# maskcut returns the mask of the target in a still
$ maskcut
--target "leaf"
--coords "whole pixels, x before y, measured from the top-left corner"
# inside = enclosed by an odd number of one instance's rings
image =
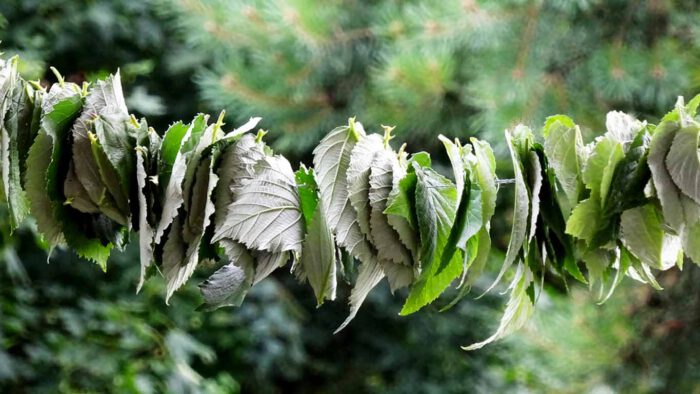
[[[371,241],[370,220],[371,212],[369,204],[369,179],[372,161],[376,153],[384,149],[382,137],[377,134],[371,134],[360,138],[352,150],[347,174],[348,199],[356,212],[357,218],[357,222],[363,234]]]
[[[534,306],[528,293],[528,291],[533,284],[532,277],[532,273],[525,264],[519,264],[514,278],[509,287],[511,293],[505,311],[498,328],[492,336],[483,341],[462,348],[468,351],[479,349],[486,345],[504,337],[522,327],[532,314],[534,310]]]
[[[129,116],[124,100],[119,75],[119,73],[102,81],[98,81],[91,89],[86,98],[82,113],[73,126],[71,131],[72,137],[72,158],[76,175],[93,202],[98,206],[108,205],[109,210],[111,202],[105,198],[105,188],[92,149],[92,144],[89,136],[96,118],[104,114],[120,114],[125,117]]]
[[[637,135],[640,130],[646,126],[646,122],[641,122],[632,116],[618,111],[610,111],[606,117],[606,127],[607,131],[606,136],[608,136],[614,141],[623,145],[629,144]]]
[[[617,165],[624,157],[624,152],[621,144],[607,138],[601,138],[595,145],[592,150],[593,151],[591,155],[584,166],[582,177],[588,189],[591,190],[591,195],[597,195],[600,199],[601,204],[605,204],[613,174]]]
[[[249,277],[243,269],[231,263],[222,267],[213,274],[206,280],[200,284],[200,290],[206,303],[197,309],[209,311],[216,309],[223,306],[240,306],[249,287],[248,283]]]
[[[415,274],[413,267],[396,263],[386,260],[380,260],[379,263],[388,281],[391,293],[394,294],[396,290],[409,286],[414,282]]]
[[[187,246],[182,237],[182,226],[180,220],[175,220],[165,235],[165,242],[163,248],[163,257],[162,272],[166,282],[166,304],[169,304],[169,300],[174,292],[186,281],[189,276],[187,271],[181,268],[181,264],[185,259]]]
[[[583,188],[581,177],[581,165],[580,165],[583,147],[582,137],[578,126],[574,125],[571,119],[562,115],[548,117],[543,131],[545,139],[544,148],[549,164],[554,170],[555,175],[558,182],[568,199],[569,206],[574,207],[579,200],[579,196]]]
[[[684,194],[693,199],[696,203],[700,204],[700,154],[698,146],[700,142],[700,127],[697,123],[693,123],[677,131],[672,143],[668,154],[666,157],[666,166],[675,184]]]
[[[214,212],[214,205],[211,199],[211,195],[219,178],[212,171],[212,159],[210,155],[206,160],[200,160],[193,184],[193,196],[190,200],[190,204],[184,207],[185,214],[182,229],[182,241],[186,246],[186,251],[179,263],[173,262],[168,263],[171,268],[164,274],[168,284],[168,291],[166,297],[166,303],[174,291],[186,283],[195,270],[199,262],[199,253],[200,243],[210,222],[210,218]]]
[[[470,141],[473,148],[473,159],[471,174],[475,177],[472,183],[478,183],[482,196],[482,207],[483,223],[488,223],[495,212],[497,195],[496,174],[496,161],[492,150],[490,146],[487,142],[471,138]]]
[[[192,122],[180,142],[180,147],[175,156],[172,166],[172,170],[167,179],[163,178],[166,174],[159,173],[159,184],[162,188],[162,208],[160,218],[155,231],[154,242],[158,245],[165,231],[172,223],[184,201],[183,196],[183,186],[182,184],[186,174],[188,157],[187,153],[191,150],[190,146],[198,141],[207,123],[208,116],[202,115],[198,115]],[[163,165],[167,166],[169,157],[172,147],[176,140],[181,130],[179,126],[171,126],[169,132],[165,135],[161,152],[162,167]],[[170,130],[174,130],[173,132],[174,136],[169,136]]]
[[[359,310],[360,307],[371,290],[379,283],[384,276],[383,270],[375,258],[371,258],[368,260],[363,262],[360,266],[358,276],[355,285],[352,290],[349,301],[350,307],[350,311],[349,315],[346,319],[333,333],[336,334],[345,328],[354,318]]]
[[[624,211],[621,216],[621,239],[626,248],[643,263],[658,269],[665,270],[675,266],[682,251],[680,238],[666,233],[662,230],[663,219],[658,209],[652,203]]]
[[[136,151],[136,172],[137,190],[139,209],[138,223],[139,229],[139,245],[140,267],[141,267],[139,281],[137,287],[137,294],[141,290],[146,276],[146,272],[153,260],[153,242],[154,230],[148,220],[148,205],[146,195],[147,174],[146,166],[148,151],[140,147]]]
[[[231,145],[227,145],[221,155],[221,161],[217,169],[217,174],[219,177],[219,182],[215,192],[215,216],[214,220],[215,232],[219,232],[227,220],[229,205],[233,202],[234,196],[234,190],[239,188],[245,183],[250,181],[254,175],[254,167],[256,163],[264,158],[265,154],[263,149],[264,145],[262,142],[258,142],[254,136],[248,134],[242,136],[238,141]]]
[[[351,153],[357,142],[364,136],[364,132],[360,125],[351,120],[350,125],[336,128],[324,137],[313,152],[313,161],[321,196],[321,201],[328,216],[330,228],[335,231],[344,209],[348,202],[348,196],[347,173],[350,162]]]
[[[414,163],[413,165],[417,178],[415,197],[416,210],[421,244],[420,258],[423,265],[420,279],[413,286],[400,314],[406,315],[414,312],[436,299],[462,271],[461,253],[455,253],[447,266],[438,274],[439,267],[444,246],[448,239],[451,228],[455,219],[457,190],[452,182],[430,169],[425,169]]]
[[[61,207],[62,203],[54,200],[56,190],[50,191],[47,180],[56,181],[57,165],[62,148],[63,136],[73,119],[78,116],[82,103],[81,99],[78,93],[74,91],[72,96],[68,96],[59,101],[55,97],[62,96],[66,93],[57,84],[48,92],[43,104],[46,107],[42,109],[41,126],[39,133],[29,152],[28,159],[28,170],[26,176],[26,188],[32,214],[36,220],[38,229],[50,246],[54,246],[65,241],[62,224],[55,215],[55,211]]]
[[[249,182],[236,191],[234,202],[229,206],[228,219],[214,236],[213,241],[217,241],[223,238],[228,238],[244,243],[248,248],[273,252],[293,251],[298,253],[301,249],[301,244],[303,240],[303,225],[300,204],[293,172],[288,161],[280,156],[275,156],[261,159],[256,166],[255,177]]]
[[[115,169],[110,162],[95,135],[89,132],[90,146],[94,160],[95,161],[103,190],[100,199],[96,202],[106,216],[118,223],[125,226],[129,226],[129,209],[128,196],[123,192],[119,177]]]
[[[275,270],[285,265],[289,259],[289,252],[284,252],[272,253],[265,251],[253,251],[252,253],[256,263],[255,273],[253,283],[255,285],[270,275]]]
[[[597,196],[591,196],[591,197],[580,202],[573,210],[566,223],[566,233],[589,243],[591,242],[599,226],[599,218],[602,217],[600,203]]]
[[[453,172],[457,194],[457,201],[461,201],[465,185],[464,181],[466,176],[465,165],[463,161],[463,149],[457,138],[453,143],[443,135],[439,135],[438,138],[443,144],[447,153]]]
[[[28,144],[29,131],[33,109],[25,88],[25,83],[19,76],[17,69],[17,58],[15,57],[4,66],[2,72],[4,78],[0,83],[0,113],[2,121],[0,125],[0,171],[2,180],[0,187],[7,203],[11,230],[17,228],[29,213],[29,205],[22,183],[22,176],[25,172],[24,165],[24,158]]]
[[[295,172],[295,179],[300,200],[300,205],[306,228],[310,227],[318,211],[317,207],[319,201],[318,186],[314,177],[313,169],[308,169],[302,164],[300,169]]]
[[[351,119],[348,126],[336,128],[327,135],[314,150],[314,167],[320,195],[320,199],[328,218],[328,224],[335,235],[337,243],[362,262],[368,261],[372,256],[372,248],[359,227],[357,215],[348,198],[347,172],[350,162],[350,155],[355,145],[365,134],[361,124]]]
[[[225,306],[240,306],[250,288],[253,284],[254,273],[253,258],[247,250],[242,245],[232,242],[224,240],[221,243],[229,260],[229,263],[220,268],[206,280],[199,285],[205,303],[199,307],[200,310],[210,311]]]
[[[335,245],[331,231],[327,224],[326,217],[322,204],[317,204],[313,218],[308,226],[302,249],[301,259],[299,265],[300,268],[308,280],[314,292],[318,307],[322,304],[325,299],[334,300],[336,291],[336,250]]]
[[[540,194],[543,182],[542,169],[538,156],[534,151],[530,151],[527,157],[529,161],[528,164],[528,188],[530,191],[530,215],[529,234],[527,242],[529,243],[534,238],[536,230],[536,225],[538,220],[540,209]]]
[[[522,145],[521,140],[521,135],[527,132],[521,127],[516,127],[513,133],[506,131],[505,136],[509,149],[514,170],[515,182],[515,190],[513,216],[513,224],[507,251],[502,267],[496,279],[486,291],[489,291],[499,282],[503,275],[516,259],[524,242],[527,235],[528,219],[530,212],[530,198],[524,176],[524,171],[521,157],[519,152],[525,149]]]
[[[371,165],[371,169],[369,179],[370,231],[372,238],[377,249],[379,259],[405,265],[412,265],[412,253],[401,241],[399,235],[390,224],[387,217],[384,213],[387,207],[388,199],[397,178],[403,171],[400,166],[396,154],[388,150],[383,150],[376,153]],[[405,231],[413,232],[405,221],[398,226],[404,226]]]
[[[680,191],[675,184],[666,166],[666,158],[679,126],[676,122],[668,121],[663,121],[655,130],[649,148],[648,164],[650,169],[655,190],[661,204],[664,220],[675,232],[680,233],[684,223],[684,215],[681,200]]]
[[[122,193],[127,197],[127,201],[131,190],[133,175],[135,171],[135,159],[133,154],[136,142],[133,130],[129,118],[122,113],[114,114],[107,113],[102,115],[94,121],[94,132],[109,162],[114,169],[118,176],[118,180],[121,186]]]

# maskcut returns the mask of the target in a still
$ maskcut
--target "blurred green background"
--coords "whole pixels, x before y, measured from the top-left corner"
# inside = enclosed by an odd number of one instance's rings
[[[611,109],[629,111],[653,123],[672,107],[677,95],[690,96],[700,91],[700,6],[697,1],[606,1],[590,0],[436,1],[184,0],[5,0],[0,3],[0,38],[5,57],[20,53],[23,76],[51,83],[50,66],[55,66],[71,81],[94,80],[120,68],[130,109],[161,131],[175,120],[226,109],[229,125],[259,114],[273,146],[292,161],[310,163],[310,151],[324,133],[355,114],[372,131],[384,124],[397,126],[398,139],[408,142],[408,150],[429,150],[437,163],[446,161],[436,137],[440,133],[464,139],[474,135],[489,141],[503,160],[503,130],[521,121],[538,129],[548,114],[565,113],[581,124],[588,140],[604,131],[604,114]],[[200,302],[196,277],[165,306],[163,281],[153,278],[137,296],[138,259],[132,247],[114,255],[107,273],[63,250],[55,250],[50,258],[30,223],[10,235],[4,211],[0,215],[0,392],[88,393],[387,392],[441,393],[446,392],[661,392],[700,392],[700,269],[690,264],[660,276],[666,291],[658,292],[628,281],[610,301],[600,307],[584,287],[548,288],[531,323],[517,334],[479,351],[467,353],[458,347],[487,337],[497,325],[505,299],[496,292],[479,300],[467,299],[445,314],[432,307],[403,319],[397,315],[405,293],[390,294],[386,285],[376,288],[353,323],[337,336],[331,333],[347,314],[348,285],[339,288],[339,300],[316,310],[311,291],[282,271],[258,285],[240,308],[203,313],[193,311]],[[492,232],[497,248],[507,245],[510,197],[504,188]],[[499,176],[508,177],[509,164],[499,167]],[[495,250],[491,267],[499,267],[499,250]]]

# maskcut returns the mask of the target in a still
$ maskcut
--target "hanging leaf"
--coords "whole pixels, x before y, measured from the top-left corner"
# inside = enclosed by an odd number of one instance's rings
[[[498,328],[492,336],[483,341],[462,348],[468,351],[479,349],[486,345],[502,338],[508,335],[523,326],[532,314],[534,309],[532,298],[529,293],[532,285],[533,287],[532,273],[525,264],[519,264],[514,278],[509,287],[511,291],[507,306]]]
[[[673,267],[682,256],[681,242],[679,237],[664,232],[662,227],[663,219],[658,209],[652,203],[624,211],[621,216],[621,239],[626,248],[643,263],[658,269],[665,270]]]
[[[58,85],[54,85],[47,94],[43,104],[40,130],[29,152],[28,159],[28,170],[26,176],[27,193],[32,214],[36,220],[38,229],[43,235],[48,244],[52,247],[65,241],[63,234],[63,224],[56,211],[64,209],[62,198],[57,195],[59,191],[49,185],[56,185],[58,170],[58,165],[63,149],[64,136],[73,120],[77,117],[82,106],[82,101],[77,86],[69,85],[62,88]]]
[[[215,235],[212,241],[217,241],[223,238],[229,238],[243,243],[251,249],[275,252],[293,251],[297,253],[301,250],[301,245],[303,238],[303,225],[300,204],[293,172],[288,161],[281,156],[265,157],[256,164],[255,178],[236,191],[234,201],[230,206],[227,220],[219,231]]]
[[[314,168],[317,174],[316,178],[319,186],[320,199],[328,218],[328,224],[336,237],[336,242],[345,249],[354,257],[363,262],[369,261],[373,255],[371,246],[363,234],[358,223],[357,215],[348,198],[347,174],[350,162],[350,155],[356,144],[365,134],[361,124],[350,119],[348,126],[336,128],[328,134],[314,150]]]
[[[679,126],[676,122],[668,121],[663,121],[655,130],[649,148],[649,154],[648,161],[655,190],[660,202],[665,222],[676,232],[680,233],[682,229],[684,221],[684,217],[683,210],[679,195],[680,191],[675,184],[666,166],[666,158]]]
[[[581,176],[581,162],[582,158],[583,144],[580,130],[569,117],[561,115],[551,117],[547,118],[543,132],[545,138],[544,149],[550,165],[553,169],[557,180],[563,191],[568,198],[569,206],[574,207],[579,200],[579,196],[583,188]]]
[[[672,143],[668,154],[666,158],[666,166],[675,184],[684,194],[693,199],[695,203],[700,204],[700,153],[699,149],[700,137],[700,125],[693,123],[677,131]]]
[[[442,271],[438,273],[442,254],[455,218],[457,190],[452,182],[430,169],[425,169],[414,163],[413,165],[417,180],[415,196],[415,202],[421,246],[420,257],[422,264],[422,271],[419,279],[412,287],[408,297],[400,313],[406,315],[414,312],[436,299],[462,271],[461,253],[455,253],[449,263]]]
[[[138,146],[136,153],[136,175],[139,211],[138,222],[139,220],[139,245],[140,265],[141,267],[139,281],[137,287],[137,293],[140,292],[145,280],[147,270],[151,264],[153,259],[153,240],[154,230],[151,224],[148,220],[148,210],[149,208],[146,195],[146,186],[148,182],[146,164],[148,161],[148,150]]]
[[[374,258],[370,258],[369,260],[363,262],[360,266],[359,271],[355,285],[352,290],[349,301],[350,307],[350,311],[349,315],[346,319],[333,333],[336,334],[345,328],[354,318],[359,310],[360,307],[371,290],[379,283],[384,276],[382,268]]]
[[[508,145],[514,170],[515,180],[515,190],[513,216],[513,223],[507,251],[502,267],[496,279],[486,292],[490,291],[500,280],[506,271],[516,260],[527,236],[528,220],[530,212],[530,198],[524,176],[522,152],[527,151],[531,134],[528,128],[521,127],[517,127],[512,133],[506,130],[506,141]]]
[[[246,249],[239,244],[224,240],[221,243],[229,260],[229,263],[220,268],[206,280],[199,285],[205,303],[198,308],[200,310],[210,311],[225,306],[240,306],[253,283],[254,274],[253,259]]]
[[[217,174],[220,180],[215,192],[215,217],[214,221],[215,227],[215,232],[219,232],[224,224],[227,220],[228,208],[233,201],[234,195],[234,191],[253,178],[255,164],[266,156],[263,148],[264,144],[256,139],[254,135],[244,135],[235,143],[227,146],[222,153],[222,158],[217,170]]]
[[[208,116],[200,114],[191,123],[183,136],[179,138],[183,128],[177,124],[173,125],[166,133],[161,150],[161,168],[170,166],[171,171],[159,175],[159,184],[162,189],[162,209],[159,221],[155,231],[154,242],[158,244],[165,231],[172,223],[184,201],[182,185],[186,174],[188,153],[193,149],[192,145],[196,145],[207,124]],[[171,162],[174,146],[179,146],[174,157]]]
[[[323,205],[318,203],[318,187],[315,180],[313,170],[303,167],[295,173],[295,177],[300,197],[300,201],[306,229],[300,262],[295,272],[298,277],[307,279],[313,290],[317,301],[317,305],[321,305],[325,299],[335,300],[336,284],[336,248],[332,233],[327,224],[326,216],[323,210]]]
[[[370,216],[370,232],[378,253],[379,259],[405,265],[412,265],[413,258],[411,252],[402,242],[399,235],[390,224],[388,218],[384,213],[387,208],[388,199],[397,178],[403,174],[395,152],[383,150],[376,153],[371,165],[371,171],[369,179],[370,188],[369,192]],[[398,225],[403,226],[405,231],[413,232],[405,221]]]
[[[365,237],[372,241],[370,227],[370,221],[371,211],[369,203],[369,179],[372,161],[376,153],[384,150],[382,137],[377,134],[371,134],[361,138],[352,150],[349,165],[347,171],[348,199],[356,212],[358,225]]]

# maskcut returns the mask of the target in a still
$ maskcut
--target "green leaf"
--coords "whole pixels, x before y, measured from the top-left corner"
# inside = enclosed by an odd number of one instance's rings
[[[318,190],[318,186],[314,177],[313,169],[308,169],[302,164],[301,168],[295,172],[295,179],[300,200],[300,204],[305,223],[307,228],[311,225],[317,211],[317,206],[319,201]]]
[[[438,138],[443,144],[452,167],[457,193],[457,201],[461,201],[464,190],[466,173],[463,159],[464,151],[458,139],[453,142],[448,139],[443,135],[439,135]],[[464,147],[468,149],[470,147]]]
[[[165,231],[172,223],[184,201],[183,192],[183,184],[186,174],[189,155],[187,154],[192,149],[192,145],[196,145],[207,124],[208,116],[199,114],[192,122],[189,126],[184,136],[180,141],[180,146],[178,151],[172,164],[172,169],[167,179],[161,176],[166,174],[159,173],[159,184],[162,189],[161,196],[162,208],[158,224],[155,231],[154,242],[158,244]],[[160,169],[167,165],[167,159],[171,153],[165,156],[164,151],[169,150],[177,138],[170,139],[167,132],[161,149],[161,164]],[[179,128],[175,128],[174,134],[179,133]]]
[[[98,172],[103,190],[100,200],[96,201],[102,212],[111,219],[122,225],[126,226],[130,223],[129,216],[130,212],[129,209],[128,196],[123,190],[121,186],[120,180],[115,168],[111,164],[98,140],[94,134],[89,133],[90,145],[94,160],[97,166]]]
[[[421,243],[420,258],[423,265],[420,279],[413,286],[400,314],[406,315],[414,312],[436,299],[462,271],[461,253],[455,253],[447,266],[441,273],[437,273],[444,247],[448,239],[451,228],[454,222],[457,206],[457,189],[451,181],[430,169],[425,169],[414,163],[414,170],[417,177],[415,200],[418,225]]]
[[[57,191],[54,187],[58,181],[57,176],[58,162],[61,156],[65,132],[73,120],[77,117],[82,106],[82,100],[78,92],[74,91],[72,95],[59,100],[56,99],[65,95],[65,91],[56,85],[48,92],[44,105],[40,131],[34,143],[30,149],[28,157],[28,170],[26,176],[27,193],[32,214],[36,220],[38,229],[50,246],[54,246],[65,241],[63,234],[63,224],[57,219],[56,211],[62,209],[63,197],[57,198]]]
[[[72,159],[78,180],[84,187],[93,203],[110,211],[111,216],[118,217],[118,213],[113,211],[111,202],[105,197],[106,189],[101,176],[98,164],[95,159],[89,134],[93,129],[95,120],[103,114],[112,114],[116,116],[121,115],[128,118],[128,111],[124,102],[119,75],[117,74],[94,84],[86,98],[82,113],[72,127]]]
[[[586,243],[591,243],[594,236],[599,226],[599,221],[602,215],[599,198],[593,195],[587,199],[580,202],[573,210],[566,223],[566,233],[571,235],[579,239],[586,241]]]
[[[530,212],[530,198],[527,186],[525,182],[522,160],[522,153],[527,152],[527,147],[531,139],[531,135],[529,129],[519,126],[512,132],[505,131],[506,141],[509,148],[514,171],[515,181],[515,190],[513,216],[513,225],[506,255],[501,269],[496,279],[493,283],[487,290],[488,293],[500,280],[509,267],[513,264],[518,256],[525,240],[527,236],[528,220]]]
[[[596,195],[600,200],[601,204],[605,203],[616,166],[624,157],[624,152],[621,144],[608,138],[600,138],[592,149],[592,153],[585,164],[582,175],[584,181],[587,187],[591,191],[591,195]]]
[[[682,253],[681,242],[679,237],[665,233],[663,229],[663,219],[660,211],[655,205],[648,204],[624,211],[621,216],[621,239],[626,248],[643,263],[661,270],[665,270],[674,266]]]
[[[581,134],[579,129],[570,118],[560,115],[547,118],[543,132],[545,139],[544,148],[549,164],[554,170],[555,175],[558,182],[568,199],[569,206],[574,207],[579,200],[579,196],[583,188],[581,176],[581,159],[583,148],[583,144]]]

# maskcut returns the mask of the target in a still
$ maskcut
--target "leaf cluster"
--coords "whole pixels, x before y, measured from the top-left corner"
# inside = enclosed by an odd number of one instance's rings
[[[484,272],[491,245],[489,232],[501,180],[496,177],[496,161],[489,143],[472,138],[468,144],[440,136],[452,168],[452,180],[434,170],[429,154],[391,148],[392,127],[384,127],[384,134],[369,133],[354,118],[329,132],[313,151],[313,167],[294,170],[285,156],[277,155],[264,143],[265,130],[252,134],[260,119],[255,117],[232,131],[224,131],[223,114],[213,123],[202,113],[188,123],[175,122],[162,135],[128,114],[118,73],[88,87],[67,83],[56,71],[58,82],[48,89],[18,77],[15,57],[0,67],[1,126],[0,131],[1,193],[15,227],[31,212],[50,247],[65,245],[105,268],[111,248],[123,248],[132,229],[138,232],[141,272],[139,290],[148,277],[158,272],[166,281],[166,301],[200,268],[218,267],[200,286],[205,309],[241,304],[250,288],[287,263],[295,277],[310,284],[318,305],[335,298],[338,278],[353,283],[349,315],[338,330],[352,321],[369,292],[386,277],[392,292],[408,287],[408,296],[399,314],[409,315],[431,304],[453,284],[458,290],[444,310],[458,302]],[[619,112],[608,112],[606,134],[585,145],[578,126],[562,114],[546,119],[541,140],[522,124],[505,133],[514,173],[515,196],[511,235],[501,270],[488,292],[515,267],[509,288],[511,293],[500,327],[489,339],[465,348],[474,350],[521,327],[533,311],[545,277],[567,284],[569,277],[597,288],[602,300],[609,297],[625,275],[659,288],[651,269],[664,270],[683,263],[683,256],[700,263],[700,124],[696,117],[700,95],[687,105],[682,101],[656,127]]]

